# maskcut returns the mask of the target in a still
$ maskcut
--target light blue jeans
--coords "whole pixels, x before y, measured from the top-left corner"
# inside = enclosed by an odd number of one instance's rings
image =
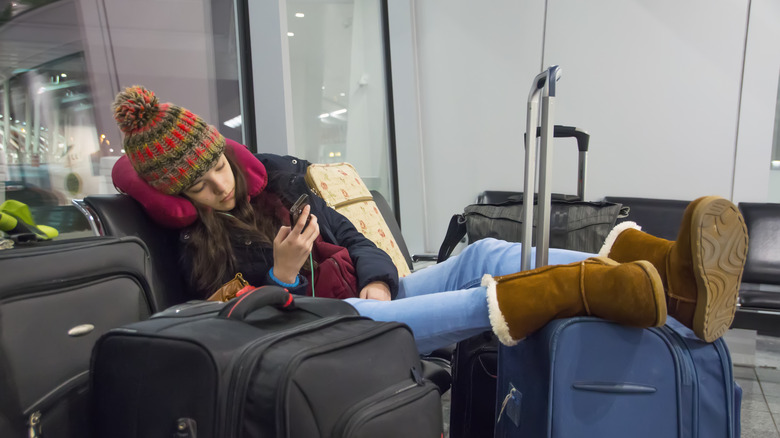
[[[458,255],[438,264],[420,270],[400,279],[399,293],[394,301],[365,300],[356,298],[346,299],[362,315],[378,321],[398,321],[407,324],[413,331],[418,350],[424,354],[462,340],[490,329],[486,288],[480,286],[483,274],[490,274],[494,276],[511,274],[521,271],[521,244],[488,238],[478,241],[468,246]],[[549,249],[549,264],[567,264],[586,259],[594,254],[558,249]],[[532,265],[534,258],[534,249],[532,249]]]

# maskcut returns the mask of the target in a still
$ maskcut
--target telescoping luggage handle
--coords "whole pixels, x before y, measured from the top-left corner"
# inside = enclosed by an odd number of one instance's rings
[[[589,141],[590,135],[585,131],[577,127],[558,125],[554,125],[554,138],[570,138],[572,137],[576,139],[579,153],[578,158],[577,195],[581,201],[585,201],[585,187],[587,164],[587,156],[589,145]],[[535,136],[540,137],[542,131],[541,127],[537,127]],[[527,148],[527,139],[525,144]]]
[[[536,233],[536,266],[540,267],[548,264],[550,215],[551,207],[551,184],[552,163],[549,145],[554,137],[553,126],[554,103],[556,92],[556,84],[561,75],[561,70],[556,64],[538,75],[534,79],[528,99],[526,133],[537,132],[539,105],[540,97],[542,101],[540,135],[541,139],[539,149],[539,185],[537,215],[538,217]],[[533,202],[524,202],[522,232],[522,243],[521,262],[523,271],[531,268],[530,255],[532,240],[533,212]],[[524,193],[527,199],[532,199],[535,189],[537,156],[535,144],[531,146],[530,135],[526,137],[524,177]]]

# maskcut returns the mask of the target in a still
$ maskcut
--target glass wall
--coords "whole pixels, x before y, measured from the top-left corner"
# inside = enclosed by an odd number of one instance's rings
[[[25,204],[36,222],[59,229],[63,238],[88,234],[86,221],[61,221],[72,208],[71,201],[88,195],[115,192],[110,176],[112,166],[122,153],[122,138],[111,113],[111,104],[115,95],[125,87],[140,84],[154,91],[162,102],[172,102],[190,109],[218,128],[227,137],[245,143],[247,128],[240,122],[245,106],[239,84],[239,48],[236,6],[232,0],[173,0],[162,2],[151,0],[105,0],[98,2],[83,0],[19,0],[1,5],[0,18],[0,204],[10,199]]]
[[[779,81],[776,108],[773,141],[772,154],[770,166],[770,177],[769,202],[780,203],[780,83]]]
[[[379,191],[388,199],[392,199],[392,176],[388,138],[387,83],[384,58],[382,3],[378,0],[331,1],[291,1],[287,2],[287,20],[293,108],[294,134],[296,153],[309,161],[322,163],[349,162],[354,165],[370,189]]]

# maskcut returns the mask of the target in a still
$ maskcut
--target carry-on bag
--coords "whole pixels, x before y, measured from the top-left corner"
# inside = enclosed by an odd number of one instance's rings
[[[353,307],[339,300],[293,296],[280,287],[266,286],[245,293],[227,303],[209,302],[180,305],[154,315],[151,319],[108,332],[97,342],[92,362],[96,436],[145,438],[174,436],[206,438],[257,437],[440,437],[442,429],[441,402],[437,385],[421,376],[421,363],[410,329],[402,323],[378,322],[357,315]]]
[[[110,329],[147,318],[150,314],[150,292],[147,280],[150,268],[147,248],[142,241],[134,237],[96,237],[74,240],[40,242],[0,251],[0,400],[0,437],[36,437],[41,436],[82,438],[89,436],[89,378],[90,356],[96,340]]]
[[[493,402],[496,397],[498,349],[498,340],[492,331],[487,331],[457,343],[451,359],[452,385],[450,396],[450,438],[487,437],[492,437],[495,425],[495,407]]]
[[[552,133],[555,138],[577,138],[578,158],[577,195],[552,194],[550,208],[549,247],[560,248],[594,253],[599,250],[609,232],[614,226],[618,218],[626,214],[622,204],[610,202],[585,202],[585,184],[589,143],[589,134],[579,128],[567,126],[555,125]],[[437,258],[439,262],[446,260],[465,235],[470,243],[484,238],[491,237],[512,242],[521,242],[522,234],[524,192],[487,191],[482,193],[476,203],[465,207],[463,213],[455,214],[451,219]],[[541,136],[541,127],[536,129],[537,136]],[[532,229],[536,229],[537,225],[534,218]],[[534,195],[534,205],[539,200]],[[532,244],[536,243],[535,235],[532,239]]]
[[[648,437],[734,438],[739,436],[739,418],[741,391],[734,381],[730,356],[724,340],[719,339],[710,344],[699,340],[692,331],[670,317],[664,327],[645,329],[627,327],[593,317],[579,317],[554,321],[513,347],[499,346],[499,374],[496,437]]]
[[[734,382],[729,352],[722,338],[710,344],[699,340],[694,333],[669,316],[665,327],[644,329],[623,326],[597,318],[580,317],[555,320],[512,347],[498,346],[498,371],[496,437],[660,437],[736,437],[739,433],[738,416],[741,392]],[[540,86],[538,81],[546,72],[542,113],[542,139],[539,152],[540,158],[538,227],[536,231],[536,266],[548,265],[548,235],[550,207],[549,185],[551,170],[545,132],[551,137],[550,119],[556,74],[553,67],[535,79],[535,88]],[[530,269],[531,210],[524,209],[522,258],[523,270]],[[534,193],[535,147],[526,149],[526,176],[524,193]],[[533,104],[529,102],[529,126],[535,126]]]

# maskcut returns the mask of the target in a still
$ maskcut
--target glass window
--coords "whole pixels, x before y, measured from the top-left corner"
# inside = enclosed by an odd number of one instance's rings
[[[388,199],[393,199],[393,186],[388,137],[387,84],[384,55],[382,3],[378,0],[356,0],[352,1],[287,1],[289,54],[290,62],[294,135],[296,154],[310,161],[320,163],[349,162],[354,165],[369,188],[380,192]]]
[[[115,95],[124,87],[140,84],[154,91],[163,102],[170,101],[196,112],[226,136],[243,143],[248,129],[241,124],[243,103],[239,82],[239,49],[236,6],[232,0],[111,1],[87,4],[82,0],[38,0],[6,2],[0,11],[0,204],[28,210],[34,223],[56,227],[60,239],[93,234],[84,218],[71,201],[94,194],[116,193],[110,178],[112,166],[122,154],[122,138],[111,113],[111,104]]]
[[[769,202],[780,203],[780,84],[779,82],[776,104],[776,111],[774,129],[772,153],[770,167],[770,175]]]

